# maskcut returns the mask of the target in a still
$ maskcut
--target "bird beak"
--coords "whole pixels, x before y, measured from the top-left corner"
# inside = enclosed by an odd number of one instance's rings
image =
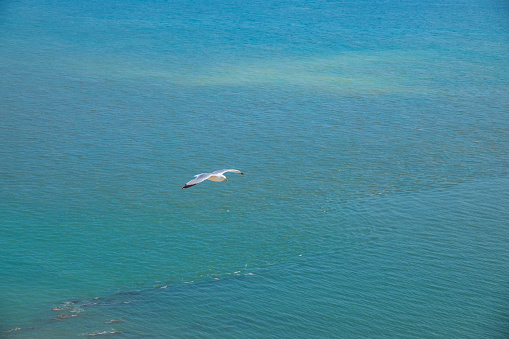
[[[226,181],[229,181],[227,180],[229,179],[225,178]]]

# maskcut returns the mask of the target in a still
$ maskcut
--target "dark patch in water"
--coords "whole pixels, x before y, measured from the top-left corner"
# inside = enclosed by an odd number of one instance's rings
[[[105,322],[109,324],[116,323],[120,323],[125,321],[122,319],[113,319]]]

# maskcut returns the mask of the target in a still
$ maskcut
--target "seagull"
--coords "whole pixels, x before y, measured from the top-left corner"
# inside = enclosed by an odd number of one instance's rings
[[[233,172],[238,173],[243,175],[245,174],[240,171],[235,169],[224,169],[220,170],[217,170],[213,172],[209,173],[203,173],[195,175],[195,178],[186,183],[184,187],[181,188],[184,189],[195,185],[205,180],[209,180],[217,182],[226,181],[228,180],[223,174],[227,172]]]

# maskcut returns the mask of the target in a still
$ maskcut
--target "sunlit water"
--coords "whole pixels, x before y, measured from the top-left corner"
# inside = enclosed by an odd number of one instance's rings
[[[505,1],[433,1],[367,1],[317,2],[296,1],[235,3],[166,1],[41,2],[5,1],[0,6],[0,274],[0,336],[27,338],[84,337],[94,333],[128,338],[153,337],[307,338],[311,337],[502,338],[509,334],[509,179],[507,162],[509,146],[509,7]],[[247,175],[227,174],[229,182],[207,182],[181,191],[181,187],[195,174],[222,168],[238,168]]]

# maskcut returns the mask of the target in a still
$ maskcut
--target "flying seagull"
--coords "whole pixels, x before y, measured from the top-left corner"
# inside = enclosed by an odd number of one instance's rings
[[[184,189],[195,185],[205,180],[209,180],[217,182],[226,181],[228,180],[223,174],[227,172],[233,172],[238,173],[243,175],[245,174],[240,171],[235,169],[224,169],[220,170],[217,170],[213,172],[209,173],[204,173],[195,175],[195,178],[186,183],[184,187],[181,188]]]

